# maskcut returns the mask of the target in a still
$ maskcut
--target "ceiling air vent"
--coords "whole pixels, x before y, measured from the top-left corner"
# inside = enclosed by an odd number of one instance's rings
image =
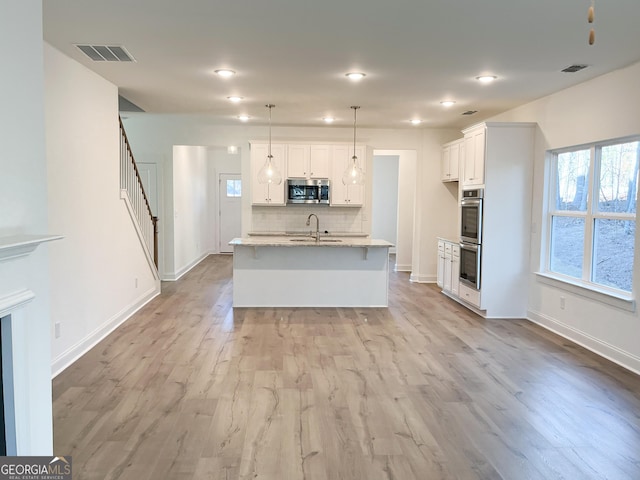
[[[464,112],[463,111],[462,115],[472,115],[478,112],[474,110],[469,110]]]
[[[588,67],[588,65],[583,65],[575,64],[567,67],[561,70],[561,72],[570,73],[574,73],[582,70]]]
[[[123,46],[116,46],[112,45],[108,46],[98,45],[83,45],[77,44],[76,47],[78,48],[93,61],[122,62],[135,62],[135,60]]]

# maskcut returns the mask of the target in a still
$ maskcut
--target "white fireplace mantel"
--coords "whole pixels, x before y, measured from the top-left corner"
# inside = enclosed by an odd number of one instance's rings
[[[0,262],[11,259],[27,255],[34,251],[41,243],[62,239],[63,237],[59,235],[17,235],[13,236],[0,236]]]

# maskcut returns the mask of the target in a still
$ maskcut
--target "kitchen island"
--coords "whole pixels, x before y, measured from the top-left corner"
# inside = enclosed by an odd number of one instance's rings
[[[234,246],[233,276],[233,307],[388,307],[389,249],[394,245],[386,241],[364,238],[322,237],[318,240],[312,237],[264,237],[236,238],[229,243]]]

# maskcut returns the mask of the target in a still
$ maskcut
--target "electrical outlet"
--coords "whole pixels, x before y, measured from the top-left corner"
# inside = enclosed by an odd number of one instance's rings
[[[55,334],[55,338],[59,338],[61,334],[61,326],[60,322],[55,322],[54,327]]]
[[[138,288],[138,278],[135,278],[134,284],[135,282],[135,288]]]
[[[565,298],[566,297],[562,296],[560,298],[560,308],[564,310],[565,308]]]

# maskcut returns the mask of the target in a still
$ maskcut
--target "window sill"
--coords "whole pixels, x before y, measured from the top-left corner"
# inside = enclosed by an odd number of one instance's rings
[[[596,301],[630,312],[635,312],[636,308],[634,299],[631,294],[627,295],[608,290],[604,288],[601,289],[592,285],[582,283],[578,280],[570,279],[567,277],[563,277],[546,272],[536,272],[536,276],[540,282],[569,292]]]

